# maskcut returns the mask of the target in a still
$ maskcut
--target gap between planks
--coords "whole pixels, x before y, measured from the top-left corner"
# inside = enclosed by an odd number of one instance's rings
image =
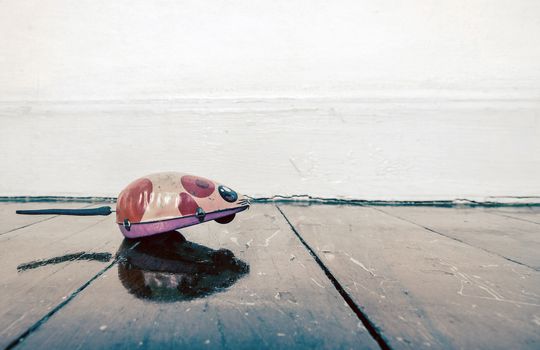
[[[54,216],[47,217],[43,219],[18,227],[12,229],[7,231],[3,232],[0,233],[0,236],[19,230],[27,227],[53,219],[57,218],[58,217],[62,215],[52,215]],[[96,203],[91,203],[81,207],[81,209],[83,208],[87,208],[96,205]]]
[[[308,251],[318,265],[323,271],[334,287],[354,313],[368,331],[372,337],[383,350],[392,350],[389,344],[382,334],[379,328],[369,318],[354,301],[350,295],[346,292],[344,288],[307,242],[303,238],[289,220],[280,207],[276,205],[276,207],[288,224],[292,231]]]
[[[368,207],[394,218],[401,220],[419,227],[428,231],[444,237],[461,243],[474,248],[479,249],[488,253],[496,256],[506,260],[513,263],[520,265],[533,270],[534,271],[540,271],[540,270],[534,267],[529,265],[510,258],[479,246],[473,245],[458,238],[456,238],[438,231],[431,228],[402,217],[394,214],[389,213],[381,209],[373,207]],[[494,214],[493,215],[499,216],[501,215]]]
[[[57,305],[46,314],[42,318],[37,321],[5,347],[5,350],[9,350],[15,348],[19,344],[24,341],[25,338],[29,336],[45,323],[47,320],[63,308],[77,296],[81,292],[89,286],[94,281],[114,266],[118,261],[118,257],[115,257],[113,261],[108,265],[97,273],[68,296],[67,298]],[[139,242],[135,242],[129,249],[133,249]]]
[[[510,215],[507,215],[499,213],[488,212],[488,214],[493,215],[499,216],[521,221],[530,223],[538,225],[540,225],[540,223],[530,220]]]
[[[0,233],[0,236],[6,234],[22,229],[36,224],[56,218],[59,215],[57,215],[46,218],[25,225],[12,229],[5,232]]]
[[[372,337],[383,350],[391,350],[391,348],[378,328],[353,300],[343,287],[318,256],[312,248],[311,248],[292,224],[282,210],[277,205],[276,207],[287,223],[290,226],[291,230],[308,251],[318,265],[323,271],[334,287],[364,326],[368,331]],[[73,292],[63,301],[57,305],[41,318],[33,324],[5,347],[6,350],[14,349],[29,336],[43,325],[51,317],[67,305],[80,293],[92,284],[98,278],[114,266],[119,261],[117,256],[111,263],[97,273]],[[57,217],[56,215],[52,217],[11,230],[10,232]],[[130,249],[132,249],[139,243],[135,243]]]

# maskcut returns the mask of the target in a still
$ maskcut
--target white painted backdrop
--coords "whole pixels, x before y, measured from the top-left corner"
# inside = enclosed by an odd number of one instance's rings
[[[132,179],[153,171],[180,170],[214,178],[253,196],[304,194],[327,197],[405,200],[540,196],[540,2],[534,0],[494,1],[267,1],[127,1],[7,0],[0,5],[0,196],[31,195],[113,196]]]

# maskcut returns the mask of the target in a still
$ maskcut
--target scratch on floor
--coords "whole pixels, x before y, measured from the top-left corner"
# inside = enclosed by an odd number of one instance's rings
[[[536,325],[540,326],[540,317],[536,315],[534,315],[533,321]]]
[[[350,261],[359,266],[364,270],[370,274],[374,277],[375,277],[375,275],[372,270],[373,269],[368,269],[364,264],[350,256],[348,253],[344,253],[345,255],[349,257]]]
[[[273,238],[280,232],[282,231],[280,230],[275,231],[271,236],[270,236],[265,239],[265,243],[261,246],[265,247],[268,247],[272,238]]]
[[[6,328],[2,330],[2,333],[8,333],[9,330],[15,326],[22,320],[25,318],[27,313],[26,312],[21,315],[21,316],[11,323]]]
[[[318,286],[323,289],[325,289],[325,287],[318,282],[313,278],[310,279]]]
[[[516,300],[509,299],[505,297],[501,294],[495,290],[489,287],[486,283],[482,283],[465,273],[460,271],[456,266],[444,262],[440,259],[440,264],[449,268],[459,280],[460,284],[460,288],[457,292],[459,296],[495,301],[508,303],[516,305],[523,305],[536,306],[540,307],[540,303],[534,303]],[[487,296],[467,294],[466,295],[465,290],[467,285],[478,288],[488,295]]]

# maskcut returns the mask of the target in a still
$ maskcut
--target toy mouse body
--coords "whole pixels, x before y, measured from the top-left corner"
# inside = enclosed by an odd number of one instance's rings
[[[228,187],[206,178],[175,172],[168,172],[149,175],[136,180],[129,184],[118,196],[116,211],[116,220],[124,236],[131,238],[143,237],[158,233],[165,232],[213,220],[222,223],[227,223],[233,220],[236,213],[245,210],[249,207],[249,201]]]
[[[249,200],[228,187],[214,181],[205,178],[177,172],[166,172],[148,175],[138,179],[129,184],[118,196],[116,210],[116,221],[123,235],[128,238],[137,238],[149,236],[182,228],[213,220],[219,223],[225,224],[231,222],[237,213],[249,209]],[[67,215],[108,215],[112,212],[110,206],[91,209],[52,209],[30,210],[17,210],[17,214],[40,215],[46,214]]]

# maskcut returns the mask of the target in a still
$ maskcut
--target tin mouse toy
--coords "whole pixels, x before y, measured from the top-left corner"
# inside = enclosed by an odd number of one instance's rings
[[[122,234],[128,238],[140,238],[202,223],[213,220],[219,223],[224,224],[231,222],[237,213],[248,209],[250,204],[248,199],[223,184],[201,177],[177,172],[167,172],[147,175],[132,182],[118,194],[116,209],[116,221]],[[110,206],[90,209],[53,209],[31,210],[17,210],[17,214],[36,215],[46,214],[67,215],[108,215],[112,213]]]

